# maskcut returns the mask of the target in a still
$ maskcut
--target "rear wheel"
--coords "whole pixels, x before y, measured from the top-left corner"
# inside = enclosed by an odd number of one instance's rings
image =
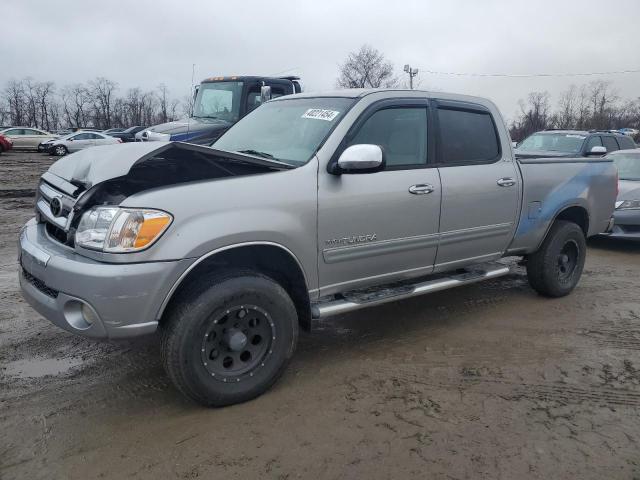
[[[576,286],[582,273],[586,256],[586,240],[582,230],[576,223],[558,220],[554,223],[539,250],[530,256],[527,261],[527,276],[530,284],[539,294],[550,297],[560,297],[569,294]]]
[[[167,313],[162,329],[162,350],[164,366],[170,379],[181,392],[196,402],[208,406],[222,406],[247,401],[263,393],[280,377],[294,352],[298,335],[298,319],[292,300],[280,285],[268,277],[249,271],[230,271],[203,279],[186,288]]]

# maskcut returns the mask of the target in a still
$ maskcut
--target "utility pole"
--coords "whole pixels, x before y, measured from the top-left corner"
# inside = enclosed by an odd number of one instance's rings
[[[409,81],[410,89],[413,89],[413,78],[417,75],[419,70],[417,68],[415,69],[411,68],[409,64],[404,65],[404,72],[406,72],[409,76]]]

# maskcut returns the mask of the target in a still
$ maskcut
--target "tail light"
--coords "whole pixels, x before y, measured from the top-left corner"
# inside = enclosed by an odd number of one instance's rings
[[[118,143],[123,143],[123,140],[121,138],[117,138]]]

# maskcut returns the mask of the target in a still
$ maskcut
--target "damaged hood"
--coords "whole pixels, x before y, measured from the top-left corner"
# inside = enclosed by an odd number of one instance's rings
[[[293,168],[289,165],[281,162],[240,154],[218,150],[207,147],[179,142],[135,142],[137,143],[116,144],[90,148],[64,157],[58,160],[49,168],[48,172],[87,189],[105,181],[127,176],[134,167],[148,165],[152,167],[155,173],[171,172],[176,184],[182,180],[176,174],[177,168],[188,181],[226,176],[235,176],[245,171],[255,173]],[[214,175],[213,171],[221,171],[220,175]]]

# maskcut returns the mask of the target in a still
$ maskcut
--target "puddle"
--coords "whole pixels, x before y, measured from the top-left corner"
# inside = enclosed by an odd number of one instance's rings
[[[15,377],[22,378],[37,378],[49,375],[57,375],[65,373],[84,362],[80,359],[67,358],[59,359],[50,359],[41,358],[35,359],[19,360],[11,362],[5,365],[5,374]]]

